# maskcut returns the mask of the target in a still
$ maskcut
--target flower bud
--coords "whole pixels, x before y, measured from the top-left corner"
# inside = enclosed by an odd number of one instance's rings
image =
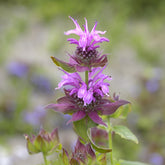
[[[27,140],[27,147],[29,154],[33,154],[41,152],[45,155],[48,155],[52,153],[61,146],[59,142],[59,139],[58,132],[57,128],[55,129],[50,133],[46,132],[44,129],[40,129],[40,131],[38,135],[36,136],[32,135],[32,137],[27,136],[29,135],[24,135],[26,140]]]

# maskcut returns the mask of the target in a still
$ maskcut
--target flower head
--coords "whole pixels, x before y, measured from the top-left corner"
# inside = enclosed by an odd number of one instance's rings
[[[54,57],[52,57],[52,59],[55,63],[56,65],[61,66],[65,71],[66,66],[72,69],[80,72],[87,71],[91,71],[91,68],[94,67],[103,67],[107,62],[107,55],[100,53],[95,49],[101,46],[97,45],[94,44],[102,43],[104,41],[109,42],[109,40],[107,38],[99,36],[101,35],[99,34],[105,34],[106,31],[98,31],[96,30],[97,22],[95,24],[91,32],[89,32],[86,17],[85,20],[84,31],[82,30],[80,26],[77,22],[77,20],[75,20],[71,17],[70,17],[74,23],[76,27],[75,29],[65,32],[66,35],[75,34],[80,36],[80,38],[81,39],[77,40],[73,38],[69,38],[68,41],[70,41],[71,44],[76,44],[77,46],[75,53],[73,55],[69,54],[70,58],[70,59],[69,63],[67,63],[58,59]]]
[[[7,65],[7,69],[10,75],[12,75],[18,77],[18,78],[22,78],[27,76],[29,70],[29,66],[27,64],[20,62],[12,62]]]
[[[94,49],[99,47],[99,45],[95,46],[95,44],[100,43],[102,43],[104,41],[109,42],[109,40],[108,39],[104,37],[100,37],[99,33],[100,34],[105,34],[106,31],[99,31],[95,30],[97,25],[97,21],[92,29],[90,33],[88,29],[88,24],[86,18],[85,19],[84,32],[81,28],[77,21],[78,20],[75,20],[71,17],[69,17],[74,23],[76,27],[75,29],[71,30],[68,31],[64,33],[66,35],[75,34],[80,36],[80,38],[81,39],[77,40],[73,38],[69,38],[68,41],[70,41],[71,44],[75,44],[84,51],[87,49]]]
[[[82,80],[80,76],[77,72],[73,73],[68,73],[64,71],[62,71],[66,74],[62,77],[64,79],[58,84],[58,88],[56,88],[56,89],[60,88],[64,86],[68,86],[69,84],[70,88],[68,89],[70,97],[71,96],[75,96],[82,100],[85,106],[86,106],[92,103],[92,101],[94,102],[98,99],[96,98],[102,97],[109,94],[109,86],[110,84],[106,82],[103,81],[106,80],[111,80],[111,77],[108,76],[102,73],[102,72],[105,68],[105,67],[103,68],[93,68],[91,72],[88,74],[89,78],[88,85]]]

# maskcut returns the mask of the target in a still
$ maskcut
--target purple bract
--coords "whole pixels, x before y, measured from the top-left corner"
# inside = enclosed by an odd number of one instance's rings
[[[73,116],[72,117],[67,123],[68,123],[80,120],[87,116],[94,122],[98,124],[106,125],[102,120],[102,118],[98,115],[109,115],[113,114],[120,106],[130,103],[128,101],[122,100],[109,100],[111,99],[107,96],[103,97],[104,98],[98,97],[95,98],[95,102],[93,101],[85,106],[84,107],[84,102],[82,98],[78,98],[75,94],[71,95],[69,93],[71,92],[67,90],[65,90],[65,96],[57,100],[57,104],[50,104],[45,107],[47,109],[52,109],[56,111],[57,112],[61,112],[65,114],[69,114]]]

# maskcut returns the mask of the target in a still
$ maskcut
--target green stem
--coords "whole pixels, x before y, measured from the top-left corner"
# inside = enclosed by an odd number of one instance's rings
[[[85,82],[88,88],[88,71],[85,71]]]
[[[48,160],[47,162],[46,154],[43,153],[43,156],[45,165],[48,165]]]
[[[112,143],[112,130],[110,120],[110,116],[108,119],[108,124],[109,130],[108,135],[109,133],[109,148],[112,149],[112,151],[110,153],[110,159],[111,165],[113,165],[113,152],[112,146],[113,148]]]

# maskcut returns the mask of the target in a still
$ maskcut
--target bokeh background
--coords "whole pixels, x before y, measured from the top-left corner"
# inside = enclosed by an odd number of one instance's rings
[[[67,52],[74,53],[75,46],[68,43],[64,31],[75,28],[72,22],[67,16],[71,16],[79,21],[80,25],[84,24],[84,16],[88,21],[90,30],[96,21],[98,21],[97,29],[102,31],[107,30],[105,36],[110,39],[110,43],[103,43],[100,49],[108,54],[109,65],[106,69],[105,73],[111,75],[113,79],[111,82],[110,93],[116,92],[122,99],[129,100],[132,104],[132,110],[129,114],[127,120],[118,120],[117,123],[126,124],[140,140],[138,145],[115,136],[114,141],[114,145],[116,156],[123,159],[147,162],[153,165],[165,165],[165,73],[164,75],[165,68],[165,1],[163,0],[92,0],[71,0],[0,0],[0,7],[0,92],[0,165],[24,165],[28,164],[35,165],[43,161],[40,154],[32,156],[29,156],[26,149],[26,143],[22,134],[36,134],[41,127],[49,131],[58,126],[61,140],[64,145],[68,148],[72,148],[76,136],[72,130],[71,125],[66,127],[66,122],[69,117],[51,111],[44,111],[43,106],[51,102],[55,102],[58,97],[63,96],[62,90],[54,90],[60,80],[62,74],[53,63],[50,58],[52,55],[64,60],[68,60]]]

